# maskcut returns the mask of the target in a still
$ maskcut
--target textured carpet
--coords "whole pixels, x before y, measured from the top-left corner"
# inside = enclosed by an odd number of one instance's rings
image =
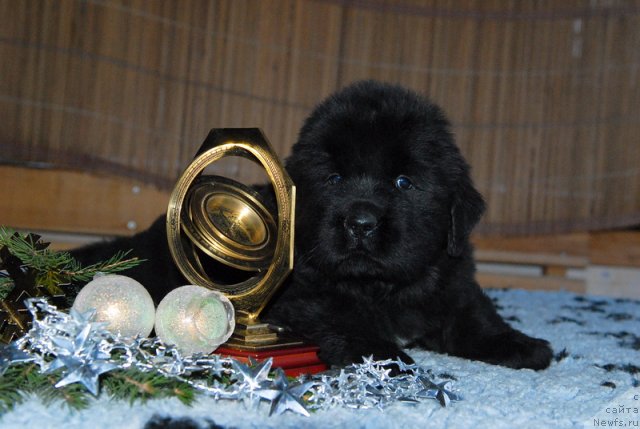
[[[34,397],[0,419],[0,428],[145,428],[173,427],[178,428],[295,428],[312,427],[335,428],[527,428],[640,427],[640,302],[629,300],[579,296],[563,292],[496,291],[487,292],[495,301],[501,314],[515,327],[531,335],[549,339],[557,356],[550,368],[544,371],[514,370],[418,350],[409,350],[409,354],[422,366],[430,369],[442,379],[451,379],[452,389],[463,396],[464,400],[443,409],[437,401],[426,400],[416,405],[397,403],[383,410],[334,409],[315,412],[309,418],[287,412],[280,416],[268,417],[268,404],[264,403],[257,409],[248,409],[240,402],[220,401],[204,398],[189,409],[177,400],[157,400],[142,405],[111,401],[103,395],[86,410],[77,413],[59,405],[44,406]]]

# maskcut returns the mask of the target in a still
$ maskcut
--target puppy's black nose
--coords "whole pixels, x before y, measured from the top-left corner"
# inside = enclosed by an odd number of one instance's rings
[[[359,211],[348,216],[344,221],[344,225],[349,234],[356,238],[362,238],[371,234],[378,226],[378,218],[372,213],[368,211]]]

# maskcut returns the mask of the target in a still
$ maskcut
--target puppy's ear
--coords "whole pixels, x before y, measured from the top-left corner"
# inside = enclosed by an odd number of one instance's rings
[[[485,209],[485,204],[483,199],[479,192],[474,188],[471,182],[468,178],[463,178],[460,182],[454,194],[450,214],[450,225],[448,233],[448,242],[447,251],[450,256],[457,257],[461,255],[466,246],[470,234],[473,228],[479,221]]]

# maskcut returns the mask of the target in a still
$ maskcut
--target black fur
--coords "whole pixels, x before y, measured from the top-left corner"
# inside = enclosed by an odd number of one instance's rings
[[[403,361],[412,362],[402,347],[413,346],[515,368],[547,368],[553,353],[546,341],[529,337],[506,324],[474,280],[475,265],[468,236],[484,211],[484,202],[471,183],[468,166],[454,143],[449,123],[441,109],[424,98],[402,87],[367,81],[354,84],[331,96],[317,107],[305,123],[285,165],[297,187],[295,265],[293,273],[263,315],[264,319],[287,327],[320,346],[322,359],[331,364],[349,364],[369,355],[379,359],[400,357]],[[113,245],[119,248],[133,247],[135,252],[151,261],[130,274],[148,287],[157,300],[174,287],[184,283],[168,256],[163,219],[159,219],[151,229],[131,239],[124,239]],[[115,247],[102,245],[97,250],[103,255]]]

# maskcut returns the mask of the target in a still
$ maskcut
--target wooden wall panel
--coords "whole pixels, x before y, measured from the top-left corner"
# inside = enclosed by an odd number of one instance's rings
[[[629,0],[569,0],[565,1],[473,0],[268,0],[0,0],[0,163],[78,170],[119,177],[169,190],[211,127],[261,127],[281,155],[286,157],[304,119],[315,104],[336,89],[357,79],[374,78],[403,84],[429,96],[449,113],[459,145],[473,167],[474,178],[490,207],[478,232],[507,235],[577,231],[640,224],[640,78],[640,4]],[[215,172],[249,182],[259,179],[259,170],[231,162],[214,167]]]

